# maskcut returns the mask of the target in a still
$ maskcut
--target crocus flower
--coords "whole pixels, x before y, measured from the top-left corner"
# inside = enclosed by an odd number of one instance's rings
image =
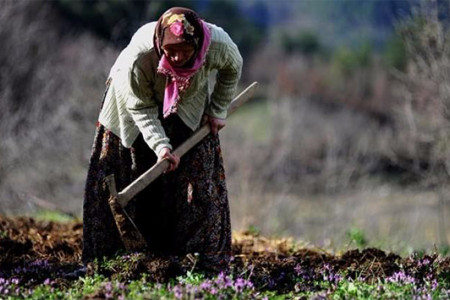
[[[183,294],[182,293],[182,288],[179,286],[175,286],[173,289],[174,295],[176,299],[181,299]]]

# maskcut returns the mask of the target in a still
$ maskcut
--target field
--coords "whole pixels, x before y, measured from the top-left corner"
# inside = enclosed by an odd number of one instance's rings
[[[230,272],[226,274],[207,275],[197,271],[195,265],[195,254],[180,258],[154,258],[143,253],[122,253],[115,258],[94,263],[83,270],[80,260],[82,243],[82,223],[76,220],[54,221],[24,217],[9,218],[0,216],[0,298],[5,299],[152,299],[156,298],[171,299],[294,299],[393,298],[440,299],[450,297],[450,257],[437,253],[414,253],[406,258],[393,253],[387,253],[379,249],[358,247],[362,244],[355,232],[352,241],[355,249],[339,253],[332,253],[324,249],[301,246],[291,239],[271,239],[263,237],[254,229],[243,232],[235,232],[233,236],[233,255]]]

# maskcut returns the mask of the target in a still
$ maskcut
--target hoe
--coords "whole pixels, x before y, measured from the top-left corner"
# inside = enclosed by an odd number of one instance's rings
[[[119,232],[126,249],[130,251],[137,251],[147,249],[147,244],[144,238],[132,219],[127,213],[125,209],[130,200],[134,198],[139,193],[162,174],[168,167],[169,163],[166,159],[157,163],[121,191],[119,193],[116,188],[114,174],[109,175],[105,179],[110,192],[109,204]],[[210,128],[207,123],[199,129],[173,152],[180,158],[210,133]],[[228,111],[228,115],[232,114],[239,107],[250,99],[256,90],[258,83],[254,82],[232,100]]]

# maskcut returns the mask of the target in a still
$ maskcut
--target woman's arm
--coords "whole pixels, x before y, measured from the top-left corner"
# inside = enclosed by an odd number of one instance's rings
[[[130,76],[130,93],[127,102],[127,107],[134,121],[142,134],[145,141],[158,157],[158,161],[166,159],[171,163],[166,171],[169,172],[177,168],[180,161],[180,158],[172,153],[172,147],[158,117],[158,106],[153,97],[152,91],[150,88],[150,80],[142,68],[142,67],[135,63]]]
[[[146,75],[141,66],[135,63],[131,71],[129,85],[130,85],[129,94],[127,98],[127,108],[149,147],[157,154],[164,148],[168,148],[172,150],[172,147],[158,117],[158,105],[153,97],[153,93],[150,87],[149,79]]]
[[[211,97],[211,101],[206,110],[206,114],[210,117],[216,119],[225,120],[227,115],[227,110],[230,103],[236,92],[241,73],[243,61],[237,46],[230,39],[227,34],[228,42],[221,44],[221,51],[215,55],[215,59],[218,60],[217,69],[216,82]]]

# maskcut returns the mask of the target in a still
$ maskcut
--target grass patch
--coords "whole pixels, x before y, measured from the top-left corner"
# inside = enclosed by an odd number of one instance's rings
[[[59,211],[45,210],[40,210],[35,213],[32,217],[39,221],[50,221],[54,222],[63,223],[72,222],[76,220],[76,218],[75,217],[65,213]]]
[[[355,279],[349,278],[345,275],[326,270],[317,274],[321,277],[304,277],[308,274],[299,272],[291,279],[296,282],[291,292],[281,292],[254,285],[250,279],[221,274],[212,278],[206,278],[202,273],[190,273],[185,276],[179,277],[165,284],[149,282],[145,273],[137,280],[127,281],[113,280],[101,275],[89,276],[81,278],[66,287],[56,287],[56,281],[49,280],[31,289],[22,287],[16,282],[10,282],[6,286],[0,279],[0,294],[8,299],[78,299],[82,298],[97,299],[234,299],[298,299],[302,298],[331,299],[447,299],[450,295],[450,287],[448,278],[442,277],[430,277],[419,280],[403,272],[399,272],[385,278],[372,281],[368,281],[361,278]]]
[[[272,125],[272,121],[267,100],[263,99],[257,99],[259,100],[252,101],[242,106],[231,116],[226,125],[232,127],[238,127],[232,132],[242,132],[247,137],[259,142],[267,142],[271,135]]]

